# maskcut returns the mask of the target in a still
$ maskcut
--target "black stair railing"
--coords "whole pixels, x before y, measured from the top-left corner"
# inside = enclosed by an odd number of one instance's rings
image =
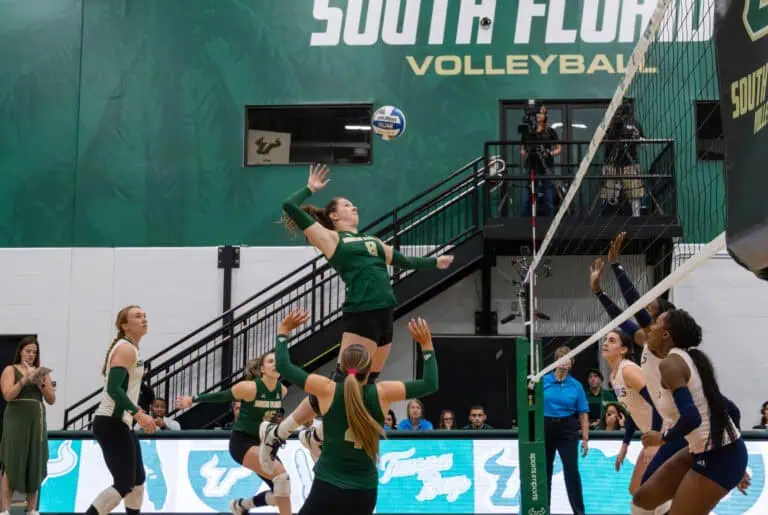
[[[220,316],[195,330],[145,361],[146,379],[157,396],[167,399],[171,404],[176,396],[211,391],[224,387],[241,378],[247,361],[273,348],[275,335],[280,322],[290,309],[300,307],[311,312],[311,319],[292,339],[291,344],[300,343],[341,317],[341,308],[344,298],[344,284],[320,254],[315,258],[291,272]],[[406,255],[423,256],[444,254],[481,231],[485,216],[482,189],[485,183],[483,158],[477,158],[439,182],[362,229],[365,233],[374,234]],[[100,388],[66,409],[64,429],[88,429],[99,401]],[[232,375],[222,377],[223,346],[231,346]],[[393,270],[392,280],[395,284],[414,272]]]

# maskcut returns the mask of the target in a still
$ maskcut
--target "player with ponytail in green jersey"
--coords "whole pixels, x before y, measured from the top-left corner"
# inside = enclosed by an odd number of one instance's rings
[[[264,471],[259,460],[259,448],[261,444],[259,433],[260,424],[265,421],[271,421],[276,412],[281,409],[287,388],[279,382],[280,376],[276,369],[276,359],[272,351],[246,363],[246,379],[226,390],[191,396],[178,397],[175,404],[178,409],[189,409],[195,403],[230,403],[240,400],[240,411],[233,424],[229,444],[230,455],[237,463],[257,474],[270,489],[249,498],[233,499],[230,503],[230,509],[233,515],[246,515],[251,509],[266,506],[277,506],[280,515],[291,515],[290,482],[283,464],[277,463],[270,472]]]
[[[384,417],[392,403],[428,395],[438,390],[438,369],[429,326],[423,319],[412,319],[408,326],[410,334],[423,350],[423,379],[408,381],[383,381],[371,385],[368,380],[373,361],[365,346],[358,344],[349,345],[341,352],[339,366],[344,379],[338,382],[316,374],[310,374],[291,363],[287,342],[289,333],[307,320],[310,315],[300,310],[294,310],[283,321],[278,332],[275,352],[278,372],[287,380],[317,397],[324,427],[323,451],[314,469],[314,480],[310,491],[298,515],[322,515],[333,514],[356,515],[371,515],[375,509],[379,477],[377,466],[380,439],[386,437],[383,427]]]

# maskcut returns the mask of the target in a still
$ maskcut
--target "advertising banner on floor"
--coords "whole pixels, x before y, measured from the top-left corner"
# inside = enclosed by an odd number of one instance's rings
[[[377,513],[388,514],[428,513],[459,514],[519,513],[521,480],[516,440],[444,440],[421,439],[383,441],[379,463],[379,485]],[[142,512],[190,513],[227,512],[229,499],[252,496],[267,488],[260,478],[235,463],[229,455],[227,439],[197,440],[144,439],[141,444],[147,479]],[[100,449],[94,440],[49,440],[50,458],[47,478],[41,490],[40,512],[84,512],[97,494],[111,483],[111,477],[104,463]],[[617,440],[592,440],[587,458],[581,458],[580,467],[587,512],[591,514],[629,514],[629,482],[641,445],[637,442],[633,443],[619,472],[615,472],[615,459],[622,443]],[[768,460],[768,442],[748,442],[749,462],[752,484],[747,496],[734,491],[717,506],[716,515],[754,515],[768,513],[768,494],[765,482],[765,465]],[[278,453],[291,478],[293,512],[297,512],[308,495],[313,477],[311,455],[293,439]],[[571,513],[566,494],[561,465],[558,458],[554,467],[552,502],[552,513]],[[253,512],[275,512],[272,507],[259,509]],[[125,512],[122,504],[116,511]]]

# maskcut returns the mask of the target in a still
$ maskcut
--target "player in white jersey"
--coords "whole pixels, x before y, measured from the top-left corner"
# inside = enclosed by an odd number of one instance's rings
[[[146,433],[150,434],[157,430],[153,418],[137,406],[144,369],[139,352],[139,342],[147,331],[146,313],[138,306],[130,305],[119,311],[115,325],[118,333],[108,350],[102,370],[105,380],[104,391],[93,421],[93,433],[102,450],[105,462],[113,478],[113,484],[98,495],[86,511],[88,515],[107,515],[123,501],[128,515],[138,515],[143,501],[145,474],[140,445],[132,428],[135,420]]]
[[[672,498],[671,514],[708,515],[733,488],[746,486],[747,450],[736,423],[729,414],[728,401],[721,394],[711,362],[705,354],[696,348],[702,341],[702,329],[685,310],[675,309],[662,314],[652,323],[648,338],[648,349],[662,359],[659,367],[663,389],[657,405],[664,420],[673,421],[673,425],[664,432],[651,431],[643,435],[643,445],[658,445],[684,438],[688,445],[666,461],[636,492],[633,499],[633,509],[650,510]]]
[[[661,430],[661,419],[653,404],[641,368],[632,359],[632,353],[633,343],[632,338],[622,331],[616,330],[607,334],[602,345],[602,355],[611,368],[610,381],[618,401],[627,409],[628,415],[625,425],[625,435],[621,449],[616,460],[616,468],[618,472],[627,452],[629,444],[637,428],[643,433],[653,430]],[[648,464],[659,447],[644,447],[636,462],[629,488],[632,495],[639,488],[642,476]]]

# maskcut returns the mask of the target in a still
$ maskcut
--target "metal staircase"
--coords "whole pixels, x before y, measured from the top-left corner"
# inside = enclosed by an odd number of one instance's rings
[[[241,378],[247,361],[273,348],[275,335],[280,322],[291,308],[301,307],[311,312],[311,320],[291,339],[291,360],[311,372],[336,357],[341,335],[341,309],[344,293],[344,284],[322,256],[318,256],[215,319],[202,326],[145,361],[146,372],[145,379],[156,395],[172,403],[176,396],[213,391],[228,386]],[[402,316],[449,287],[478,268],[483,258],[483,228],[487,199],[482,158],[477,158],[441,181],[362,229],[365,233],[374,234],[406,255],[425,256],[452,253],[456,260],[448,271],[392,271],[393,286],[399,303],[395,310],[395,318]],[[65,410],[64,430],[89,429],[102,390],[98,389]],[[200,405],[195,419],[210,427],[227,407]]]

